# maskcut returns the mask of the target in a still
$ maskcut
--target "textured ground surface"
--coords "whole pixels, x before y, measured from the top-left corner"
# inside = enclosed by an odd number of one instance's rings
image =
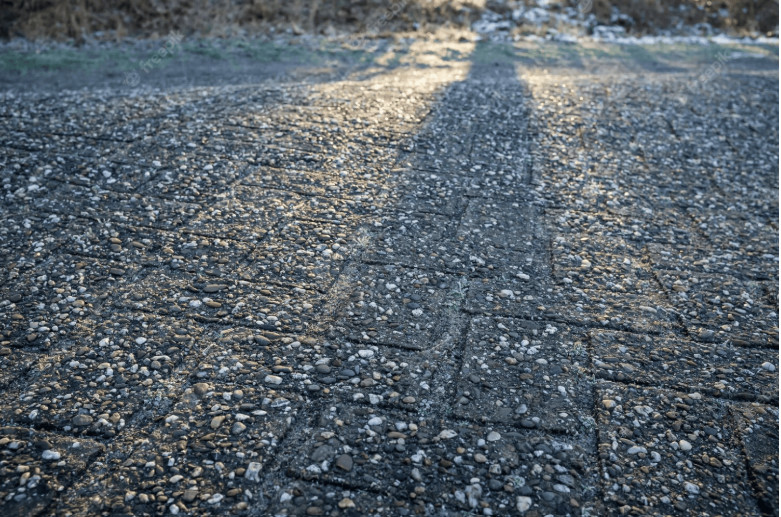
[[[410,41],[360,56],[256,64],[243,54],[239,72],[223,54],[143,70],[135,84],[118,84],[118,72],[16,68],[5,75],[0,111],[0,261],[0,507],[2,515],[369,515],[772,515],[778,512],[778,83],[776,54],[732,49],[592,49]],[[79,91],[57,91],[47,77],[65,86],[87,86]],[[6,54],[3,66],[21,61]]]

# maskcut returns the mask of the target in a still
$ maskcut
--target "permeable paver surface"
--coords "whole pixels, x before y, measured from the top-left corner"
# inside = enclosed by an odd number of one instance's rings
[[[778,80],[776,55],[725,46],[726,60],[700,49],[657,47],[640,52],[606,46],[598,53],[579,45],[498,43],[420,39],[315,66],[310,61],[249,77],[204,57],[177,83],[175,70],[145,71],[133,87],[69,72],[59,92],[42,83],[46,71],[5,80],[0,106],[0,515],[772,515],[778,512]],[[196,71],[213,67],[221,72],[199,81]],[[244,70],[267,65],[242,58]]]

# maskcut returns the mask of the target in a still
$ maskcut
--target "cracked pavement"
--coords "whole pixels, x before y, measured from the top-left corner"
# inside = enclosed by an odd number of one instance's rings
[[[541,42],[542,52],[505,44],[418,40],[330,70],[280,66],[284,74],[232,82],[229,70],[217,85],[193,72],[177,85],[171,70],[133,90],[74,75],[61,81],[85,88],[56,91],[8,78],[0,98],[2,209],[0,213],[0,507],[4,515],[722,515],[773,515],[778,513],[778,55],[740,56],[703,80],[712,60],[677,61],[660,50],[627,51],[621,58]]]

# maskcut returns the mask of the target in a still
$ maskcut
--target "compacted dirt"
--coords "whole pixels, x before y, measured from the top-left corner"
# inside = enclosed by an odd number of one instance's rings
[[[778,58],[730,49],[688,60],[698,49],[680,50],[669,60],[653,49],[587,51],[571,46],[524,47],[499,44],[431,40],[390,45],[366,58],[338,59],[324,68],[311,62],[259,64],[251,75],[224,68],[219,81],[198,74],[217,65],[194,59],[178,80],[167,67],[144,70],[131,85],[113,73],[32,72],[7,78],[0,108],[2,207],[0,214],[0,512],[4,515],[611,515],[772,515],[778,513]],[[78,89],[52,90],[52,77]]]

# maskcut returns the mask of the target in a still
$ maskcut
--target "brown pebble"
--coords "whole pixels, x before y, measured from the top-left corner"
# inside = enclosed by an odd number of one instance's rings
[[[210,428],[215,429],[219,428],[225,419],[225,415],[218,415],[213,418],[210,423]]]
[[[355,508],[355,503],[349,498],[343,498],[343,499],[339,501],[338,506],[339,508],[344,509],[351,508]]]

